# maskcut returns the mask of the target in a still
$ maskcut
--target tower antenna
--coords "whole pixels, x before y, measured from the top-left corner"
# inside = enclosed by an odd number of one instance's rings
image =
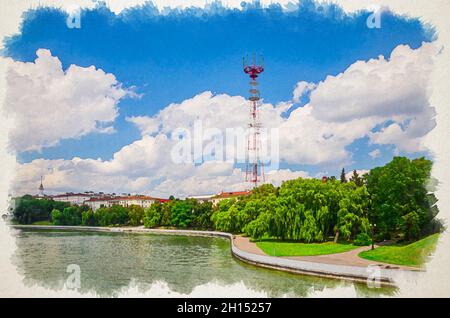
[[[259,118],[260,96],[260,92],[258,89],[257,77],[265,70],[263,65],[264,61],[262,57],[258,57],[254,53],[250,61],[248,56],[243,58],[243,71],[250,77],[249,104],[250,112],[248,128],[249,126],[249,132],[247,141],[246,164],[246,182],[250,182],[253,183],[254,187],[257,187],[259,182],[265,182],[264,170],[264,166],[260,159],[261,137],[261,132],[260,132],[262,125]]]

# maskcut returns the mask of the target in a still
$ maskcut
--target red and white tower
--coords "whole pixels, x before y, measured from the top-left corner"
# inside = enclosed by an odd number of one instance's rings
[[[262,57],[258,58],[254,55],[251,59],[247,58],[243,58],[243,70],[250,78],[250,91],[249,102],[250,110],[249,133],[247,142],[246,165],[246,182],[251,182],[256,188],[259,182],[264,182],[264,166],[260,159],[261,139],[261,128],[262,126],[259,117],[260,95],[258,88],[257,78],[264,70],[263,61]]]

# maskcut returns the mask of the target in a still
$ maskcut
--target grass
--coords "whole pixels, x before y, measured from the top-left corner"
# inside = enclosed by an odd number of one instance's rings
[[[288,242],[284,242],[272,240],[265,240],[263,241],[256,242],[256,245],[260,248],[267,254],[273,256],[309,256],[331,254],[340,253],[352,250],[359,247],[352,244],[344,243],[324,242],[326,243],[310,243]]]
[[[31,224],[33,225],[54,225],[49,221],[37,221],[33,223]]]
[[[437,233],[410,244],[406,245],[402,245],[382,246],[375,249],[359,253],[360,257],[370,260],[383,262],[393,264],[417,267],[421,267],[426,261],[428,256],[430,256],[434,251],[440,234]]]

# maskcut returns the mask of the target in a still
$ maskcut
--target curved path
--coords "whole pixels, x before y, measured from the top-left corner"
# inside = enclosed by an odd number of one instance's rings
[[[419,268],[399,265],[391,264],[375,261],[364,259],[357,255],[361,252],[366,251],[371,249],[371,246],[363,246],[349,251],[340,253],[310,256],[291,256],[281,257],[283,258],[295,260],[330,264],[339,265],[346,265],[364,267],[366,268],[371,265],[377,265],[384,269],[398,269],[414,271],[422,271]],[[250,241],[247,237],[237,236],[235,239],[236,246],[245,251],[259,255],[267,255],[254,243]],[[378,245],[374,246],[378,248]]]
[[[360,259],[357,255],[356,250],[350,251],[355,254],[341,253],[318,256],[300,257],[278,257],[266,255],[255,243],[251,242],[247,238],[230,234],[225,232],[209,231],[185,230],[155,229],[147,229],[143,227],[121,227],[117,228],[111,227],[64,226],[13,225],[11,225],[12,228],[25,229],[66,230],[108,232],[177,235],[208,236],[224,237],[230,239],[232,255],[241,261],[261,267],[285,271],[295,273],[330,278],[335,278],[349,280],[366,283],[375,277],[378,282],[382,285],[389,286],[395,286],[395,280],[400,278],[415,279],[421,272],[420,270],[392,265],[384,264]],[[370,265],[380,265],[376,269],[368,267]],[[358,263],[355,262],[358,257]]]

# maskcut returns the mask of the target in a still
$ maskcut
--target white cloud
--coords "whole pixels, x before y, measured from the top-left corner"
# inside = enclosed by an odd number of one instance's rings
[[[10,144],[13,149],[19,151],[40,150],[45,147],[56,146],[61,139],[78,138],[90,133],[114,133],[112,123],[118,115],[117,103],[127,95],[133,95],[134,93],[123,88],[114,75],[92,66],[88,67],[81,67],[74,65],[70,65],[67,70],[63,70],[60,60],[56,57],[52,56],[50,50],[40,49],[36,51],[37,57],[34,62],[26,63],[7,59],[8,69],[6,77],[7,91],[4,112],[15,120],[15,124],[10,133]]]
[[[356,169],[357,174],[361,177],[366,174],[370,172],[370,170],[362,169]],[[353,175],[353,171],[355,170],[350,170],[352,171],[349,171],[345,173],[347,181],[348,179],[349,181],[352,177]]]
[[[380,157],[381,155],[381,153],[380,149],[376,149],[374,150],[370,152],[369,151],[369,156],[374,159]]]
[[[407,118],[404,120],[400,120],[389,125],[376,132],[370,132],[369,135],[370,141],[375,144],[392,144],[396,146],[396,153],[403,151],[411,153],[422,151],[426,151],[427,149],[424,144],[424,136],[435,127],[436,123],[434,119],[435,115],[434,109],[430,108],[426,108],[422,112],[411,118]]]
[[[236,127],[245,128],[249,121],[249,101],[240,96],[230,96],[226,94],[213,95],[211,91],[206,91],[197,95],[178,104],[174,103],[169,105],[163,109],[153,117],[144,116],[128,117],[127,120],[135,124],[140,130],[142,134],[154,134],[158,133],[169,134],[178,128],[189,128],[193,127],[195,121],[202,120],[204,128],[216,128],[223,130]],[[282,103],[276,106],[268,104],[261,105],[261,119],[265,127],[278,127],[283,120],[280,115],[289,108],[290,104]]]
[[[146,193],[157,196],[167,197],[172,194],[183,197],[188,195],[216,193],[223,190],[228,191],[248,189],[252,186],[244,181],[245,173],[239,169],[233,167],[232,163],[218,163],[208,162],[198,166],[191,164],[176,164],[171,161],[168,152],[163,150],[172,147],[173,142],[162,134],[156,137],[144,136],[139,140],[121,149],[110,161],[74,158],[70,160],[55,160],[37,159],[27,164],[18,164],[14,193],[36,193],[39,185],[40,175],[45,175],[44,185],[48,193],[69,191],[92,190],[121,193],[121,192]],[[299,177],[308,177],[308,173],[301,171],[292,171],[287,168],[266,173],[266,181],[279,186],[282,181]]]
[[[295,102],[299,102],[302,96],[306,94],[316,88],[318,86],[314,83],[302,81],[301,81],[297,83],[295,88],[293,92],[293,101]]]
[[[311,99],[310,103],[314,108],[313,114],[320,119],[333,122],[345,122],[353,119],[374,116],[380,117],[413,116],[420,113],[429,106],[428,100],[429,90],[428,83],[433,64],[433,59],[437,52],[435,45],[431,43],[424,43],[419,49],[414,50],[405,45],[400,45],[395,48],[387,60],[383,56],[367,61],[357,61],[344,71],[336,76],[329,76],[323,81],[318,84],[317,88],[311,92]]]
[[[367,61],[358,61],[353,64],[342,73],[335,76],[329,76],[312,90],[309,103],[313,117],[321,121],[323,125],[334,127],[340,123],[348,125],[346,130],[367,130],[358,137],[368,136],[372,144],[392,144],[396,146],[397,152],[402,150],[411,153],[426,150],[422,138],[435,127],[435,111],[428,101],[430,93],[429,81],[433,66],[438,50],[434,43],[423,43],[421,47],[414,50],[405,45],[400,45],[394,49],[387,60],[383,56]],[[387,121],[394,121],[387,127],[383,127],[380,131],[372,132],[376,125],[384,126]]]
[[[351,164],[351,152],[346,148],[359,138],[368,136],[372,144],[395,144],[399,149],[411,152],[423,149],[421,140],[434,126],[434,111],[427,102],[428,90],[427,77],[435,50],[431,44],[424,44],[421,48],[413,50],[405,46],[396,48],[388,61],[382,57],[366,62],[359,61],[350,66],[345,72],[335,77],[328,77],[316,86],[310,83],[297,84],[295,96],[299,96],[307,90],[311,90],[311,102],[294,110],[287,116],[282,115],[293,106],[291,101],[273,105],[264,102],[261,106],[261,120],[266,128],[279,128],[279,155],[281,160],[291,164],[310,164],[331,169]],[[46,182],[47,188],[60,191],[83,189],[98,189],[115,192],[149,192],[154,195],[186,195],[216,192],[222,190],[239,190],[250,187],[244,181],[244,173],[229,162],[208,162],[198,165],[187,163],[175,164],[170,155],[175,142],[169,137],[178,128],[186,128],[192,132],[196,121],[201,120],[204,131],[210,128],[216,128],[224,133],[226,128],[246,127],[249,115],[249,103],[244,97],[224,94],[215,95],[208,91],[179,103],[170,104],[152,117],[142,116],[126,118],[141,131],[142,137],[114,154],[112,159],[107,161],[75,158],[71,160],[37,160],[19,167],[18,191],[34,191],[41,174],[47,175]],[[267,174],[267,181],[275,182],[299,176],[306,176],[305,172],[295,172],[288,170],[277,170]],[[384,93],[379,89],[377,85],[384,89]]]

